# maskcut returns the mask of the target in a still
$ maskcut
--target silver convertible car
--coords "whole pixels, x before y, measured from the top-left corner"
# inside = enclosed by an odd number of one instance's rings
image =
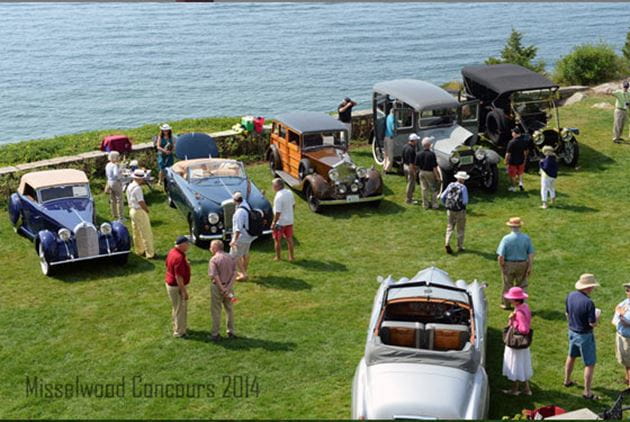
[[[489,402],[489,385],[485,369],[486,313],[485,285],[475,280],[469,284],[462,280],[454,282],[447,273],[434,267],[421,270],[413,279],[402,278],[398,280],[378,278],[381,284],[376,295],[370,320],[364,356],[356,369],[352,391],[352,418],[357,419],[483,419],[487,417]]]

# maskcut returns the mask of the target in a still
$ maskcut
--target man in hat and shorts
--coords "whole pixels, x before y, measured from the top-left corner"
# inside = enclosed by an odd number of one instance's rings
[[[145,182],[144,179],[145,175],[144,171],[140,169],[136,169],[132,174],[133,181],[128,186],[126,192],[127,200],[130,211],[130,216],[132,227],[133,239],[136,253],[149,259],[155,259],[156,256],[154,248],[153,237],[149,215],[149,209],[144,199],[142,186]]]
[[[187,305],[189,298],[187,286],[190,282],[191,268],[186,256],[188,250],[190,245],[189,240],[186,236],[178,236],[175,242],[175,245],[169,252],[166,257],[165,264],[166,268],[165,281],[167,292],[172,304],[172,316],[173,336],[178,338],[185,337],[187,333]]]
[[[512,139],[508,142],[506,150],[505,161],[509,177],[511,181],[511,186],[507,189],[512,192],[517,192],[517,183],[521,191],[524,191],[523,180],[523,174],[524,174],[529,151],[530,143],[528,139],[522,134],[522,130],[519,126],[515,126],[512,130]]]
[[[525,291],[527,291],[529,277],[533,267],[534,247],[529,236],[521,232],[522,222],[521,217],[513,217],[505,224],[511,228],[511,233],[504,236],[500,242],[497,249],[498,261],[502,276],[503,282],[503,290],[501,296],[502,303],[501,307],[504,309],[511,309],[510,302],[503,296],[508,292],[511,287],[520,287]]]
[[[616,143],[621,143],[624,141],[622,137],[630,106],[630,81],[623,81],[623,89],[619,89],[614,91],[609,90],[609,93],[615,97],[614,125],[613,126],[613,141]]]
[[[598,399],[591,390],[592,381],[596,362],[596,347],[593,329],[598,323],[600,311],[596,308],[590,297],[592,292],[599,284],[593,274],[582,274],[575,285],[575,290],[568,295],[565,302],[565,307],[568,324],[569,350],[565,365],[564,386],[569,387],[576,385],[571,379],[571,377],[575,362],[577,357],[582,357],[585,366],[584,371],[584,382],[583,399],[594,400]]]
[[[450,242],[453,232],[457,229],[457,238],[458,252],[464,252],[464,242],[466,218],[466,207],[468,203],[468,195],[467,188],[464,183],[470,177],[465,171],[459,171],[454,176],[456,181],[449,184],[440,197],[440,199],[444,204],[447,210],[447,225],[445,241],[445,249],[448,254],[453,254]]]

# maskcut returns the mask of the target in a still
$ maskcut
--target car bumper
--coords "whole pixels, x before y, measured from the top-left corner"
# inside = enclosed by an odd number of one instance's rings
[[[206,234],[201,234],[197,237],[201,240],[205,240],[203,241],[210,240],[229,240],[231,237],[231,233],[219,233],[210,235]],[[263,231],[262,235],[270,235],[273,231],[270,229]]]
[[[383,199],[385,195],[376,195],[378,196],[360,197],[356,199],[348,200],[348,198],[341,199],[325,200],[319,200],[320,205],[325,205],[323,206],[332,205],[339,205],[346,204],[363,203],[368,202],[379,201]]]
[[[129,249],[124,251],[119,251],[108,253],[90,256],[86,257],[82,257],[66,259],[61,261],[53,261],[48,264],[52,266],[64,264],[77,262],[90,260],[95,259],[106,258],[121,255],[128,254],[130,253]]]

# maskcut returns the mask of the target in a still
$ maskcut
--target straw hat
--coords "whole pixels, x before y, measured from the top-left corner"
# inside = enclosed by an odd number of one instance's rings
[[[511,287],[508,292],[504,294],[504,298],[505,298],[509,300],[524,300],[528,298],[528,296],[523,290],[521,287]]]
[[[160,126],[160,130],[163,131],[168,131],[172,130],[170,125],[166,123],[165,123],[161,125]]]
[[[137,179],[141,179],[145,178],[145,172],[141,169],[137,169],[133,172],[132,177]]]
[[[630,288],[630,282],[626,282],[628,283],[624,283],[623,286],[625,288]]]
[[[454,176],[455,179],[460,180],[467,180],[471,177],[464,171],[458,171]]]
[[[597,281],[594,275],[586,273],[581,275],[578,281],[576,282],[575,287],[576,290],[582,290],[594,287],[599,287],[600,285]]]
[[[542,148],[542,151],[545,156],[546,156],[555,154],[555,150],[552,146],[548,145],[547,145]]]
[[[520,217],[511,217],[506,223],[507,226],[512,227],[520,227],[524,224],[523,223]]]

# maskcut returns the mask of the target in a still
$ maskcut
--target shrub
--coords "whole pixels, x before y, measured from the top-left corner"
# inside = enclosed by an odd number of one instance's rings
[[[628,32],[626,36],[626,41],[622,49],[622,51],[624,58],[628,61],[630,61],[630,32]]]
[[[592,85],[613,80],[619,77],[624,67],[622,61],[617,55],[611,46],[603,43],[597,44],[586,44],[580,45],[574,48],[571,53],[559,60],[556,65],[554,78],[560,83],[586,85]]]
[[[492,64],[509,63],[519,65],[539,73],[543,73],[545,68],[545,63],[541,60],[535,63],[533,61],[535,58],[537,53],[537,49],[534,45],[526,46],[522,46],[522,39],[523,35],[512,27],[512,32],[508,38],[504,47],[501,52],[500,58],[490,57],[484,62],[487,64]]]

